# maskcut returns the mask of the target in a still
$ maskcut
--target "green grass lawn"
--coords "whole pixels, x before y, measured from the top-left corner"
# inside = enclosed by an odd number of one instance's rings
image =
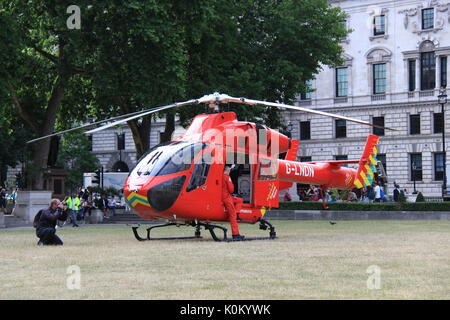
[[[364,299],[450,299],[450,221],[339,221],[334,227],[327,221],[274,221],[279,238],[275,240],[226,243],[216,243],[205,233],[205,239],[193,240],[137,242],[127,226],[92,226],[75,229],[67,228],[59,229],[58,233],[65,243],[63,247],[37,247],[34,229],[0,230],[0,299]],[[66,285],[67,267],[77,265],[81,270],[81,290],[69,290]],[[377,265],[381,271],[381,288],[369,290],[367,286],[367,267]],[[154,235],[185,235],[193,233],[193,228],[184,227],[159,230]],[[266,235],[257,226],[242,225],[241,233],[249,236]]]

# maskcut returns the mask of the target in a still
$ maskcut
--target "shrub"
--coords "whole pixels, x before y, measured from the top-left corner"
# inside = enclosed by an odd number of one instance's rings
[[[418,202],[412,203],[408,202],[400,203],[391,202],[377,203],[355,202],[329,202],[328,204],[329,210],[342,211],[450,211],[450,202]],[[321,202],[281,202],[278,209],[283,210],[324,210]]]
[[[422,193],[420,192],[419,192],[415,202],[425,202],[425,199]]]

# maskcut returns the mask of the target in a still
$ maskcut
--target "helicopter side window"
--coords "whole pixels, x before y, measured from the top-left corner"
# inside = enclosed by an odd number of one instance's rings
[[[192,191],[205,184],[210,168],[210,166],[212,162],[212,156],[211,152],[206,152],[202,157],[199,161],[199,162],[195,164],[192,175],[186,190],[188,192]]]
[[[274,160],[262,158],[260,162],[259,175],[259,180],[272,180],[277,179],[277,168],[276,164],[277,164],[276,160]]]

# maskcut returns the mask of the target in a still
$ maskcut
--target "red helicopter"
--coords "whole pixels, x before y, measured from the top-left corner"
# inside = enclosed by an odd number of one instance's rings
[[[131,227],[135,236],[139,241],[150,240],[201,238],[201,226],[209,231],[214,241],[230,241],[225,227],[213,223],[229,221],[227,212],[221,200],[222,178],[225,165],[233,165],[232,178],[237,194],[233,195],[239,223],[259,224],[261,230],[269,230],[269,237],[245,238],[247,240],[276,239],[275,227],[264,218],[265,213],[272,208],[278,207],[280,190],[289,188],[295,183],[317,185],[322,190],[333,188],[348,190],[362,187],[372,184],[378,166],[377,151],[378,136],[369,134],[361,159],[344,161],[296,162],[299,142],[263,125],[238,120],[234,112],[220,112],[220,104],[235,103],[249,105],[261,105],[296,110],[345,120],[371,126],[379,127],[368,122],[333,114],[291,105],[228,96],[224,94],[214,93],[203,97],[105,120],[60,132],[29,141],[31,142],[109,121],[116,120],[110,123],[86,132],[90,134],[163,110],[195,104],[205,104],[209,106],[209,113],[197,115],[184,134],[170,141],[151,148],[139,161],[126,180],[124,187],[124,192],[127,202],[141,218],[148,220],[161,220],[167,223],[148,227],[146,237],[141,237],[138,232],[139,225]],[[151,238],[150,232],[154,229],[173,225],[183,225],[195,227],[195,234],[191,237]],[[349,163],[358,164],[357,170],[342,166]],[[222,230],[223,235],[219,237],[215,234],[216,229]]]

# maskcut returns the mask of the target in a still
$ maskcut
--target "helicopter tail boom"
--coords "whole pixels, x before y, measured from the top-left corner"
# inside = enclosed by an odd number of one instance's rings
[[[377,150],[376,145],[380,137],[373,135],[369,135],[367,139],[365,148],[360,160],[333,161],[313,162],[304,163],[290,160],[279,160],[279,166],[278,171],[280,184],[289,183],[295,183],[310,184],[328,188],[336,188],[344,190],[352,189],[355,187],[360,188],[372,184],[376,170],[377,158],[376,160]],[[358,169],[353,169],[342,166],[348,164],[356,164],[357,162],[359,165]]]

